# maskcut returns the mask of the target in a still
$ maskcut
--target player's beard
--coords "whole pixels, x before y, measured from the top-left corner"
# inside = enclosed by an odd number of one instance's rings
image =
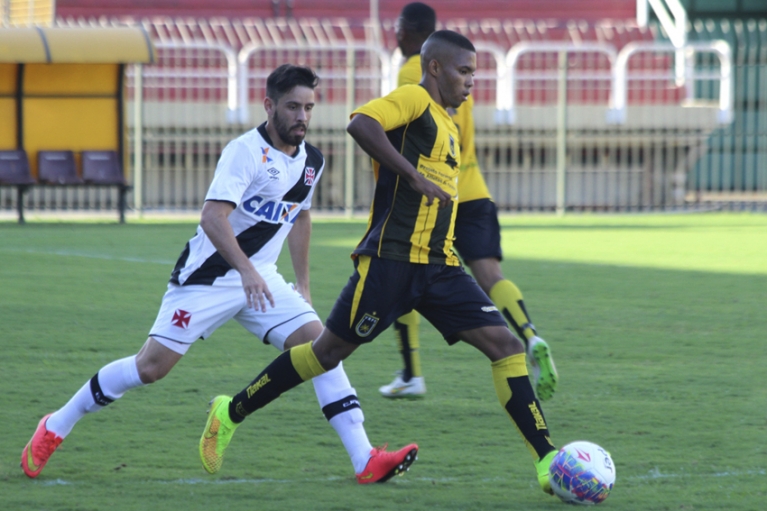
[[[299,146],[303,141],[308,128],[306,124],[299,122],[289,127],[287,123],[282,120],[277,111],[275,111],[273,118],[274,127],[283,142],[291,146]],[[293,134],[291,130],[301,127],[305,130],[303,134]]]

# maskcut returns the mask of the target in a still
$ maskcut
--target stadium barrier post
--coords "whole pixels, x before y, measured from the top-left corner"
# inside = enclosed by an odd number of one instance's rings
[[[566,49],[561,49],[558,53],[558,92],[557,115],[557,147],[556,170],[556,212],[558,216],[563,216],[566,208],[566,179],[567,127],[567,75],[568,57]]]

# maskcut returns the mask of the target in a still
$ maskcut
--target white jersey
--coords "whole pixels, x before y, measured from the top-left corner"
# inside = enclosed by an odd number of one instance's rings
[[[324,168],[325,162],[320,150],[306,143],[301,143],[294,155],[286,155],[274,147],[266,131],[266,123],[228,143],[221,156],[205,200],[228,201],[236,206],[228,218],[240,247],[261,274],[276,272],[276,262],[287,234],[301,211],[309,209],[315,187]],[[170,282],[179,285],[204,285],[221,284],[241,285],[241,277],[218,252],[202,228],[198,225],[196,235],[188,242],[173,271]]]

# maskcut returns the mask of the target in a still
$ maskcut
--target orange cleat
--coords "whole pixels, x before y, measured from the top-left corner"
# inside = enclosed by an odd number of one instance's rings
[[[41,419],[33,436],[24,448],[21,458],[21,466],[24,472],[28,477],[33,478],[38,476],[48,461],[50,457],[62,442],[63,438],[56,436],[53,432],[46,430],[46,422],[51,413]]]
[[[384,482],[397,475],[402,475],[417,458],[418,446],[415,444],[410,444],[397,451],[391,452],[386,452],[386,446],[371,449],[371,456],[363,472],[356,474],[358,484],[366,484],[378,482]]]

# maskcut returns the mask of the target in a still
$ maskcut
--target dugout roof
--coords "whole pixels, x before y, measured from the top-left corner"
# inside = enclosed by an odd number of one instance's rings
[[[156,62],[155,49],[146,31],[141,27],[46,27],[32,26],[0,28],[0,149],[22,149],[27,152],[33,177],[37,175],[37,153],[41,150],[73,150],[79,166],[80,152],[87,150],[115,150],[125,164],[124,78],[126,64]]]
[[[65,63],[86,64],[109,63],[151,63],[155,61],[155,51],[148,34],[142,27],[26,27],[12,28],[0,28],[0,63]]]

